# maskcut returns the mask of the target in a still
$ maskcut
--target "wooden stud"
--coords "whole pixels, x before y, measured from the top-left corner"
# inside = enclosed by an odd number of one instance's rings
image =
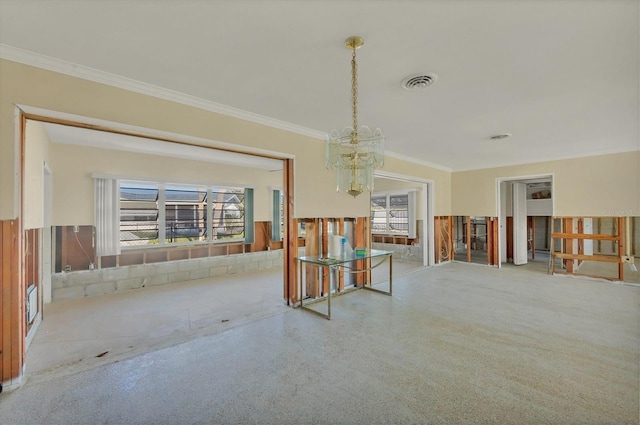
[[[494,251],[493,255],[494,259],[493,265],[499,265],[500,261],[499,252],[499,221],[498,217],[494,217],[493,225],[494,241]]]
[[[564,238],[565,246],[564,253],[572,255],[574,254],[573,243],[573,238]],[[565,233],[573,233],[573,218],[563,218]],[[574,261],[573,257],[570,259],[565,259],[565,268],[568,273],[574,273]]]
[[[467,220],[466,225],[466,229],[467,235],[466,233],[467,241],[466,239],[467,249],[467,262],[471,263],[471,216],[467,216],[466,219]]]
[[[441,251],[442,251],[440,231],[440,217],[434,217],[434,244],[436,251],[437,255],[435,255],[435,260],[436,264],[442,263],[441,262]]]
[[[584,235],[584,222],[582,218],[579,218],[577,224],[577,233],[582,235],[583,233]],[[577,242],[578,254],[583,254],[584,252],[584,239],[582,238],[578,238]],[[578,266],[581,265],[584,260],[578,260]]]
[[[305,256],[313,256],[318,255],[319,250],[318,225],[318,219],[314,219],[305,223],[306,234],[305,239]],[[319,295],[318,287],[319,279],[318,271],[319,267],[311,264],[306,264],[305,268],[306,294],[308,297],[315,298]]]
[[[344,290],[344,271],[340,270],[338,273],[338,279],[336,287],[336,291],[340,292]],[[338,217],[337,223],[338,229],[337,234],[339,235],[343,235],[344,237],[344,225],[345,221],[343,217],[339,218]]]
[[[358,217],[355,224],[354,229],[354,248],[365,245],[365,234],[366,228],[365,221],[365,217]],[[364,286],[366,278],[365,273],[358,273],[354,275],[355,277],[355,282],[356,286]],[[356,260],[356,266],[359,270],[366,269],[370,268],[370,262],[366,261],[366,265],[364,260]]]
[[[491,258],[491,254],[493,254],[493,234],[492,223],[490,217],[485,217],[484,220],[485,226],[487,229],[487,265],[491,265],[491,263],[493,259]]]
[[[321,237],[322,244],[322,256],[327,258],[328,254],[328,228],[329,218],[322,218],[322,239]],[[321,267],[322,271],[322,295],[326,295],[330,289],[330,271],[329,267]]]
[[[624,221],[623,217],[617,217],[618,229],[618,237],[619,241],[618,246],[618,278],[620,281],[624,281],[624,268],[623,257],[625,250],[625,244],[626,242],[624,236],[625,232],[624,225]]]
[[[448,216],[447,220],[448,222],[448,239],[447,243],[449,248],[448,250],[449,254],[448,259],[449,261],[453,261],[454,250],[454,246],[453,241],[454,237],[453,230],[454,232],[453,220],[453,216]]]
[[[535,260],[535,256],[536,244],[535,239],[536,241],[535,222],[535,217],[531,217],[531,223],[532,221],[531,230],[531,238],[532,260]]]

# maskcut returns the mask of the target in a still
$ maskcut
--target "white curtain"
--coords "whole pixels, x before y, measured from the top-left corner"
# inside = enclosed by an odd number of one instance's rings
[[[117,179],[101,178],[94,178],[94,197],[95,201],[94,205],[96,233],[96,255],[101,256],[116,255],[120,254],[120,237],[119,232],[120,218],[119,195],[119,183]]]

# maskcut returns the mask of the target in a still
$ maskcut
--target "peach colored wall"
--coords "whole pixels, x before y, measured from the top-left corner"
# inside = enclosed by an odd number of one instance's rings
[[[5,60],[0,60],[0,219],[8,219],[17,217],[16,203],[19,172],[17,168],[14,119],[14,105],[24,105],[183,135],[234,144],[240,149],[260,148],[295,156],[295,213],[296,217],[324,217],[359,216],[367,215],[369,210],[368,196],[361,196],[354,199],[344,194],[335,192],[334,172],[324,168],[324,143],[318,139],[142,94]],[[436,188],[436,214],[446,214],[450,207],[450,173],[390,158],[384,169],[434,180]]]
[[[452,173],[452,207],[453,215],[475,215],[496,216],[496,179],[503,178],[549,174],[553,175],[554,216],[640,216],[640,151],[622,153],[530,164]]]

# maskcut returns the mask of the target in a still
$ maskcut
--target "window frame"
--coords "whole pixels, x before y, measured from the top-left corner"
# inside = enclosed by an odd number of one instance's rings
[[[417,190],[400,190],[372,193],[370,197],[370,210],[371,234],[395,236],[405,236],[411,238],[416,238],[416,230],[417,204],[416,199]],[[392,229],[390,225],[391,211],[391,198],[398,196],[407,196],[407,220],[406,218],[407,231],[400,231]],[[374,198],[380,198],[385,197],[384,217],[385,221],[384,225],[384,229],[376,228],[375,229],[373,203]],[[376,211],[379,213],[382,211]]]
[[[236,243],[253,243],[253,230],[248,231],[248,225],[253,226],[253,188],[240,185],[219,185],[182,182],[178,183],[132,178],[118,180],[118,190],[124,185],[156,186],[158,191],[156,202],[157,217],[155,221],[158,235],[156,243],[147,243],[139,245],[124,245],[122,239],[119,242],[121,250],[129,250],[178,247],[204,245]],[[168,205],[166,197],[168,188],[192,188],[193,192],[204,193],[204,218],[198,221],[204,220],[204,239],[184,241],[170,242],[167,233],[167,227],[169,223],[167,217],[167,209]],[[234,227],[242,227],[242,237],[236,238],[231,237],[219,239],[214,239],[213,209],[214,205],[213,195],[220,192],[220,190],[229,191],[240,190],[242,195],[243,211]],[[122,213],[118,212],[118,219],[119,226],[118,235],[122,233]],[[122,199],[120,195],[120,205],[122,205]],[[248,207],[252,211],[247,211]]]

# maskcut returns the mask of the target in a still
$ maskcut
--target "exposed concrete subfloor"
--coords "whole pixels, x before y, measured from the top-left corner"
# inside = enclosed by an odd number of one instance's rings
[[[227,329],[113,363],[102,364],[82,371],[64,368],[31,376],[22,388],[0,395],[0,424],[27,423],[333,423],[374,423],[637,424],[639,420],[640,287],[584,279],[553,277],[525,267],[505,267],[501,269],[452,262],[395,278],[393,298],[367,291],[356,291],[333,299],[331,322],[304,311],[287,309]]]

